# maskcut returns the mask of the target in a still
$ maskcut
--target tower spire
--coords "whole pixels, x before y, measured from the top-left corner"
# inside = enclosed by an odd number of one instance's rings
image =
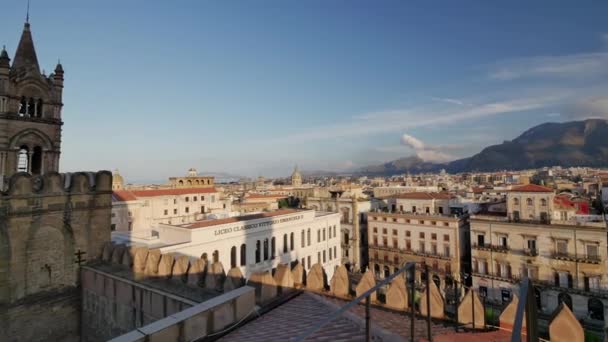
[[[30,4],[30,0],[28,0],[27,5],[26,19],[26,23],[30,24],[29,23],[29,16]]]

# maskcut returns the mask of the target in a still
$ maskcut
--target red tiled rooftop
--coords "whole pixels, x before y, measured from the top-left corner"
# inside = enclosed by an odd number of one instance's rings
[[[171,196],[192,194],[211,193],[215,193],[218,191],[213,187],[206,188],[193,188],[171,189],[138,190],[121,190],[113,192],[114,198],[118,201],[130,201],[135,200],[139,197],[148,197]]]
[[[511,192],[554,192],[553,189],[546,187],[538,185],[533,184],[529,184],[527,185],[521,186],[511,189]]]
[[[440,199],[449,199],[453,197],[450,194],[442,192],[413,192],[409,193],[402,193],[389,196],[386,198],[405,199],[419,199],[423,200]]]
[[[221,219],[207,220],[195,222],[194,223],[181,225],[180,227],[192,229],[201,228],[218,225],[238,222],[257,219],[266,218],[295,213],[300,211],[295,209],[281,209],[275,211],[249,215]]]

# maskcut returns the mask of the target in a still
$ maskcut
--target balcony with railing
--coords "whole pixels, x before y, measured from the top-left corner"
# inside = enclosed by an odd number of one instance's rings
[[[608,289],[599,288],[595,287],[583,286],[579,286],[573,283],[563,284],[556,283],[555,281],[543,280],[534,281],[538,286],[557,291],[564,292],[581,295],[601,297],[608,300]]]
[[[375,244],[369,244],[369,248],[397,253],[399,253],[417,256],[428,258],[432,258],[444,260],[449,260],[453,257],[449,254],[445,254],[436,252],[417,251],[410,249],[397,248],[388,246],[383,246]]]
[[[593,264],[601,264],[601,258],[599,255],[587,254],[577,254],[561,252],[554,252],[550,254],[550,258],[558,260],[575,262]]]
[[[483,278],[490,279],[507,282],[515,284],[516,283],[520,282],[522,278],[514,274],[506,274],[504,275],[499,272],[489,272],[483,273],[473,271],[471,275]]]
[[[508,253],[511,249],[507,246],[499,245],[483,244],[473,243],[472,248],[474,249],[486,251],[491,251],[501,253]]]
[[[533,257],[539,256],[538,255],[538,249],[534,248],[525,248],[522,250],[522,254],[526,256]]]

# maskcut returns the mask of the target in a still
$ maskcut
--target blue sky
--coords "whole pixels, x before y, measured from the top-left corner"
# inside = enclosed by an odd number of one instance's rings
[[[429,1],[419,2],[389,1],[122,1],[32,0],[30,20],[41,68],[51,71],[59,57],[66,71],[61,171],[119,169],[128,181],[161,180],[196,166],[200,172],[223,172],[252,176],[286,176],[297,162],[303,170],[345,170],[416,154],[426,159],[442,161],[468,156],[491,144],[512,139],[531,126],[548,121],[560,121],[605,116],[608,112],[608,1]],[[12,58],[23,26],[26,0],[3,0],[0,28],[0,44],[5,44]]]

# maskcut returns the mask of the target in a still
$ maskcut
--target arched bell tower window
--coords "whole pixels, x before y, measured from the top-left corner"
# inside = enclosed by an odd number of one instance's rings
[[[20,102],[20,106],[19,111],[20,116],[25,116],[27,113],[27,102],[25,97],[23,95]]]
[[[36,107],[37,115],[35,115],[39,118],[42,118],[43,116],[43,103],[42,99],[39,99],[37,102],[37,109]]]
[[[36,146],[33,150],[32,159],[31,164],[32,162],[31,169],[31,173],[35,175],[41,174],[42,172],[42,149],[40,146]]]
[[[29,150],[27,146],[23,145],[22,147],[21,145],[19,152],[18,151],[17,167],[17,171],[20,172],[28,172],[29,166],[29,159],[28,161]]]
[[[30,98],[28,102],[27,110],[27,114],[31,117],[35,117],[36,116],[35,105],[35,100],[32,98]]]

